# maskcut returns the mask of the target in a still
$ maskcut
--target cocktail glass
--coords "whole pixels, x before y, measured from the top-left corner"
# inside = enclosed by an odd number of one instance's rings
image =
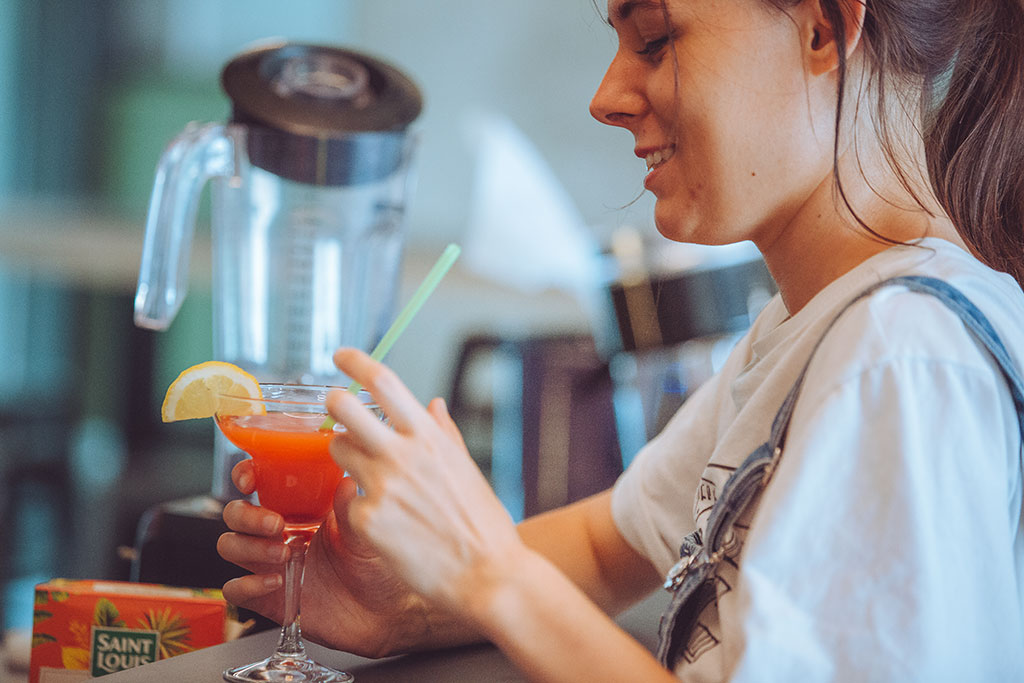
[[[336,387],[261,383],[262,399],[223,395],[219,396],[216,422],[222,433],[237,447],[252,457],[260,505],[281,514],[285,522],[284,539],[291,551],[285,567],[284,585],[285,601],[282,631],[275,653],[263,660],[224,671],[224,680],[236,682],[267,681],[322,683],[345,683],[355,680],[350,674],[334,670],[313,661],[304,650],[299,623],[299,608],[305,555],[310,540],[330,511],[335,491],[344,474],[329,455],[329,443],[344,427],[338,423],[331,429],[324,429],[326,395]],[[359,391],[358,397],[379,416],[384,417],[367,392]]]

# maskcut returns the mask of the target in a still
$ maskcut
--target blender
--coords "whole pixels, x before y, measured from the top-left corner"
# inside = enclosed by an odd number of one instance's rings
[[[257,46],[231,59],[221,73],[221,84],[233,107],[229,122],[192,123],[167,146],[158,164],[149,208],[135,304],[135,325],[161,331],[170,325],[187,294],[189,257],[202,189],[210,183],[214,359],[235,363],[263,381],[342,385],[347,381],[332,364],[332,352],[341,345],[370,349],[390,324],[399,283],[404,239],[403,215],[412,184],[410,165],[416,141],[409,128],[423,109],[417,85],[397,67],[365,54],[339,47],[286,43]],[[217,433],[214,448],[214,473],[211,495],[185,504],[175,515],[219,520],[221,506],[236,494],[230,480],[231,467],[244,456]],[[140,580],[173,579],[180,583],[187,572],[166,568],[168,576],[140,576],[138,569],[147,541],[163,532],[169,506],[147,512],[140,525],[132,577]]]

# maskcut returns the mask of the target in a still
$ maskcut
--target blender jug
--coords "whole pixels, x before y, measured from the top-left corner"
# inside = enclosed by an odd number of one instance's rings
[[[253,49],[232,59],[222,71],[221,83],[233,106],[229,123],[190,124],[166,149],[158,165],[148,216],[135,305],[135,323],[142,328],[165,330],[179,310],[187,290],[188,261],[200,193],[207,180],[211,185],[213,345],[215,359],[236,363],[262,381],[338,384],[347,381],[332,365],[332,352],[341,345],[370,349],[390,323],[399,279],[403,245],[402,217],[411,179],[409,164],[414,140],[407,130],[423,107],[415,84],[396,68],[365,55],[340,48],[285,43]],[[229,470],[242,455],[217,433],[216,439],[213,495],[221,501],[233,496]]]

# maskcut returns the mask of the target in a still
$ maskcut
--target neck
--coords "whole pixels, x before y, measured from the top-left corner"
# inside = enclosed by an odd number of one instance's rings
[[[831,282],[869,258],[899,243],[913,242],[925,237],[937,237],[964,246],[951,221],[942,213],[929,190],[917,188],[915,192],[928,207],[923,209],[893,175],[887,164],[871,173],[861,157],[855,166],[840,160],[844,192],[858,218],[884,240],[868,232],[846,206],[835,187],[834,175],[828,174],[784,225],[766,230],[755,240],[776,283],[788,311],[794,314]]]

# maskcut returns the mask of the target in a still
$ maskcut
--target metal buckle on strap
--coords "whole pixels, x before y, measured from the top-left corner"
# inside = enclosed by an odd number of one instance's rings
[[[681,585],[687,572],[692,564],[700,557],[703,551],[700,550],[690,555],[680,558],[667,573],[663,588],[670,592],[675,592]]]
[[[663,588],[670,592],[675,592],[682,584],[688,571],[697,561],[703,559],[704,564],[717,565],[724,557],[737,548],[738,540],[734,533],[730,528],[721,547],[711,554],[707,555],[706,546],[687,556],[680,558],[667,573]]]
[[[762,486],[767,486],[780,460],[782,452],[780,447],[776,446],[773,452],[772,457],[766,465],[764,469],[762,481]]]

